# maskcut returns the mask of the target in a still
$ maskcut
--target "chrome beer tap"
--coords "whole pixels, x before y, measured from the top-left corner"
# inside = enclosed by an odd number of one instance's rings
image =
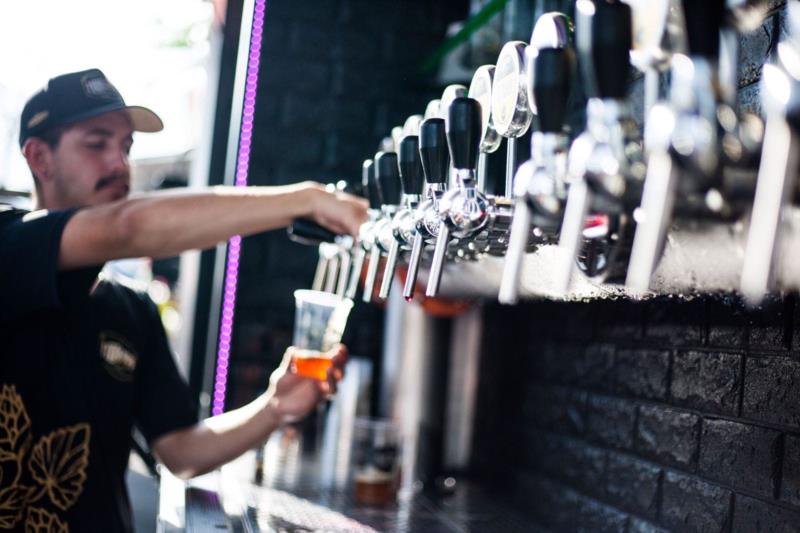
[[[555,288],[560,293],[568,292],[575,265],[596,281],[604,281],[620,274],[617,270],[622,264],[618,257],[626,252],[633,208],[638,205],[644,169],[641,159],[641,143],[626,100],[629,57],[632,41],[631,9],[628,5],[617,0],[594,3],[588,0],[578,0],[576,7],[576,39],[581,77],[590,97],[587,106],[586,130],[571,144],[568,156],[568,194],[559,236]],[[595,213],[587,228],[587,216]]]
[[[447,188],[450,161],[447,145],[444,120],[437,117],[425,119],[420,125],[419,144],[419,154],[426,183],[424,199],[415,211],[413,217],[415,232],[409,260],[408,271],[403,292],[404,298],[409,301],[413,298],[420,262],[425,246],[429,244],[435,244],[439,228],[439,203]]]
[[[574,51],[568,47],[566,38],[562,46],[529,50],[528,73],[528,92],[538,111],[540,129],[533,134],[531,141],[531,159],[520,166],[515,177],[513,219],[498,298],[500,303],[511,304],[518,302],[522,265],[525,253],[531,240],[531,226],[535,227],[533,237],[543,244],[557,237],[563,213],[563,205],[566,200],[566,163],[568,139],[565,129],[566,112],[575,62]],[[551,20],[564,24],[566,19],[560,17]]]
[[[796,197],[800,148],[800,3],[792,2],[787,6],[789,37],[778,44],[775,64],[764,64],[761,86],[761,97],[766,119],[763,147],[758,175],[754,201],[747,238],[741,280],[741,292],[750,304],[757,305],[769,291],[774,289],[775,264],[780,256],[781,235],[787,208],[799,202]]]
[[[671,51],[681,52],[685,50],[685,39],[679,9],[673,5],[675,0],[625,0],[632,8],[633,32],[633,48],[630,55],[632,64],[644,75],[643,113],[642,118],[646,120],[652,108],[660,99],[660,74],[668,68]]]
[[[394,216],[389,227],[392,236],[381,286],[378,296],[383,299],[387,298],[390,290],[400,251],[410,249],[415,233],[414,212],[419,204],[423,186],[423,174],[419,151],[419,137],[415,135],[408,135],[400,141],[398,152],[398,164],[402,189],[402,206]]]
[[[478,101],[481,106],[482,117],[481,124],[481,142],[478,159],[477,186],[479,190],[485,191],[485,187],[488,159],[488,154],[498,150],[502,142],[502,138],[495,128],[491,112],[492,91],[495,69],[495,65],[483,65],[477,69],[473,76],[468,92],[468,96]]]
[[[682,7],[689,55],[675,54],[671,60],[672,83],[668,102],[654,105],[644,133],[649,154],[647,173],[640,207],[636,213],[637,226],[626,281],[628,287],[640,291],[649,289],[652,275],[664,248],[667,233],[676,212],[689,217],[732,218],[741,207],[732,203],[726,178],[731,168],[745,169],[756,164],[760,136],[734,113],[732,103],[735,93],[735,84],[719,65],[733,62],[727,55],[737,52],[732,48],[720,49],[720,32],[727,17],[725,0],[710,0],[702,3],[683,0]]]
[[[311,287],[314,290],[332,292],[335,281],[328,281],[332,272],[336,276],[337,265],[331,266],[332,261],[338,258],[339,248],[336,243],[341,236],[307,219],[295,219],[287,229],[288,238],[293,241],[305,245],[318,247],[319,257]]]
[[[370,302],[378,271],[381,256],[388,253],[394,239],[391,229],[392,218],[398,209],[401,199],[401,191],[399,174],[397,162],[397,154],[393,152],[377,152],[374,161],[374,172],[375,180],[381,192],[382,205],[380,218],[375,222],[372,228],[372,241],[369,254],[368,267],[363,298],[365,302]]]
[[[449,108],[446,129],[447,141],[457,182],[456,187],[445,193],[439,204],[439,227],[426,293],[430,297],[435,297],[438,293],[446,250],[451,238],[467,239],[476,235],[484,229],[489,221],[489,202],[485,195],[476,188],[475,172],[478,152],[481,139],[481,115],[480,104],[475,100],[465,96],[454,99]]]
[[[449,119],[448,112],[450,106],[455,98],[467,96],[467,88],[460,84],[452,84],[445,87],[441,98],[439,101],[438,116],[444,120],[446,125]],[[455,187],[456,180],[454,170],[451,163],[449,171],[447,186],[451,189]]]
[[[366,256],[372,252],[374,240],[374,229],[381,216],[382,197],[378,182],[375,177],[374,160],[368,159],[363,162],[362,169],[362,189],[369,202],[368,219],[359,229],[357,253],[354,258],[350,279],[345,295],[351,298],[355,296]],[[371,298],[371,290],[368,294],[365,285],[363,298],[365,302],[369,302]]]
[[[333,293],[344,297],[351,261],[351,254],[355,253],[353,236],[347,235],[341,235],[331,231],[308,219],[295,219],[287,229],[287,234],[292,241],[305,245],[314,245],[318,246],[319,257],[311,287],[315,290]],[[341,180],[335,184],[327,184],[325,189],[329,192],[339,191],[347,192],[347,181]]]
[[[526,44],[521,41],[511,41],[504,45],[497,60],[492,87],[491,100],[491,114],[494,127],[499,134],[507,139],[506,146],[506,165],[505,184],[503,196],[507,198],[511,196],[513,188],[513,178],[516,168],[517,139],[526,133],[532,121],[533,113],[530,106],[526,89],[525,62],[525,52]]]
[[[419,136],[419,128],[421,123],[423,119],[423,115],[416,114],[408,117],[403,126],[403,137],[411,135]],[[398,151],[399,154],[399,148]]]

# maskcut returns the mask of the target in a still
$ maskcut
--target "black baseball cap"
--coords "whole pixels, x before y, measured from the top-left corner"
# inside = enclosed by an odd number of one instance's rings
[[[21,148],[28,138],[40,135],[53,127],[67,125],[101,115],[112,111],[125,110],[130,118],[134,131],[155,132],[163,130],[163,122],[152,110],[139,106],[127,106],[120,94],[98,68],[61,75],[50,79],[45,87],[31,97],[25,105],[21,114],[19,143]]]

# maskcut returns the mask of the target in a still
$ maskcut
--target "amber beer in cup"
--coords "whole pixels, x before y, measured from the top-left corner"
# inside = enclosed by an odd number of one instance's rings
[[[292,359],[291,370],[298,375],[322,381],[326,380],[328,371],[332,365],[332,360],[323,354],[340,342],[353,301],[327,292],[308,290],[298,290],[294,293],[296,304],[296,310],[293,341],[296,351]]]
[[[388,505],[396,501],[400,477],[400,440],[397,428],[390,419],[355,418],[353,430],[353,468],[352,475],[354,499],[359,505],[380,506]]]

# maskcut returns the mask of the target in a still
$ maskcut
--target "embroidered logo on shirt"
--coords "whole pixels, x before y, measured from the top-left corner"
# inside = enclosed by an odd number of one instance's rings
[[[138,356],[129,343],[115,334],[110,332],[102,332],[99,339],[100,343],[100,353],[104,362],[104,366],[111,376],[120,381],[131,381],[138,361]]]

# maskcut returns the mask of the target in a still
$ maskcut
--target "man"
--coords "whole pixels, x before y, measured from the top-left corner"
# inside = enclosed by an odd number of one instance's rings
[[[57,76],[27,102],[21,117],[20,145],[35,180],[37,210],[29,213],[0,207],[0,415],[0,530],[127,531],[133,530],[124,479],[133,423],[143,432],[156,456],[174,473],[186,477],[214,469],[264,440],[272,430],[309,412],[324,395],[334,392],[346,355],[343,346],[334,350],[335,364],[327,382],[311,381],[288,372],[291,347],[271,379],[268,391],[247,406],[197,423],[194,402],[175,368],[154,304],[144,295],[98,275],[105,261],[128,257],[169,257],[185,249],[206,248],[237,234],[246,235],[287,225],[296,217],[307,217],[337,232],[356,234],[366,215],[366,203],[352,196],[327,193],[319,184],[305,183],[283,187],[217,188],[200,192],[187,191],[155,193],[127,199],[130,183],[128,155],[135,131],[160,131],[162,121],[149,109],[129,106],[98,69]]]

